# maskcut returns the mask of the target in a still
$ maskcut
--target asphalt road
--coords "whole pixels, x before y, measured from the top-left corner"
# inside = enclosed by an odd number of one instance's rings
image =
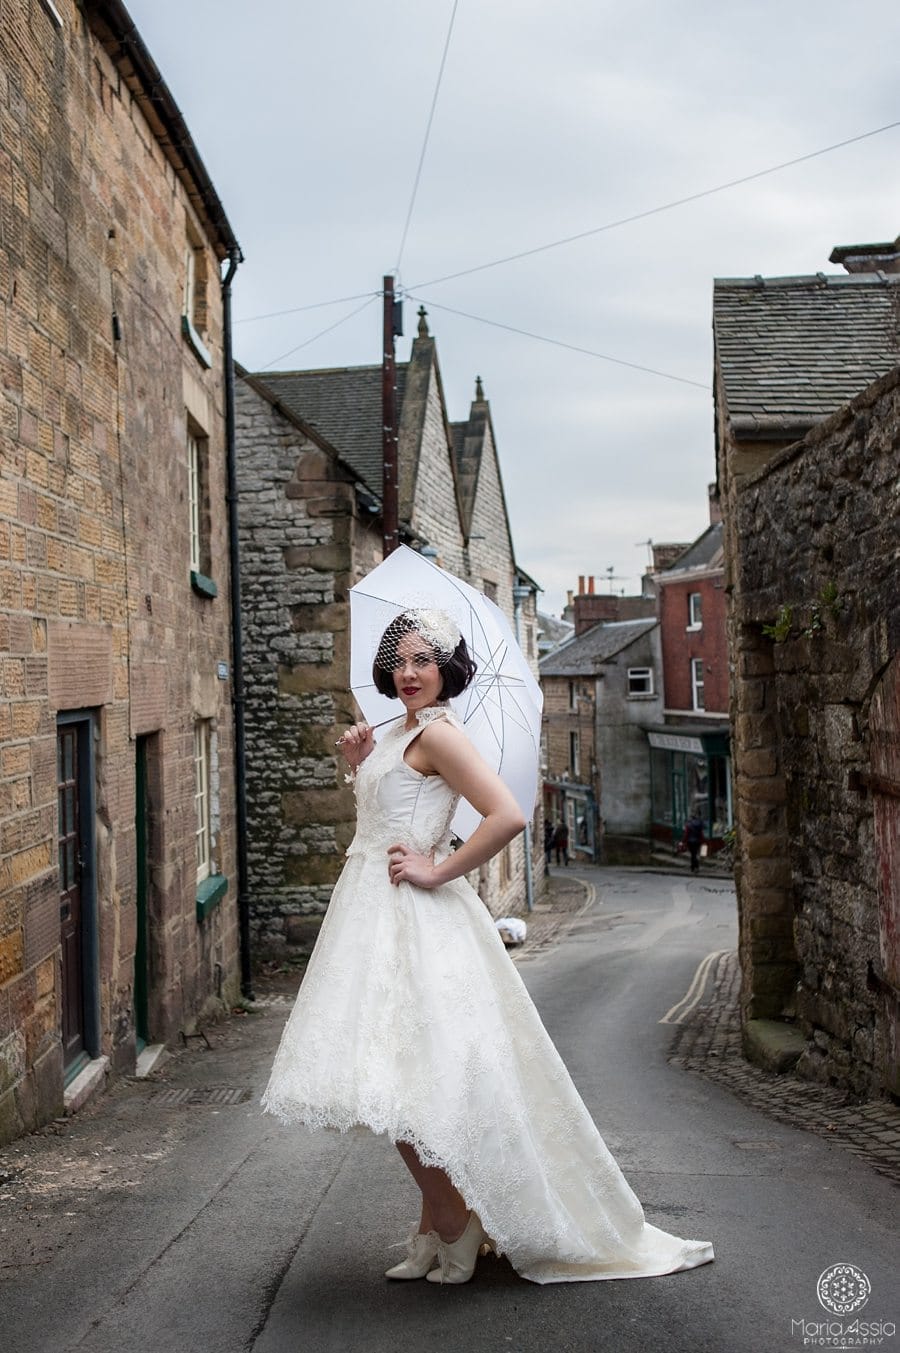
[[[703,957],[736,944],[734,894],[726,882],[609,870],[584,872],[597,886],[598,900],[555,946],[521,962],[520,971],[602,1134],[654,1223],[683,1236],[713,1240],[716,1263],[661,1278],[539,1286],[520,1279],[504,1260],[482,1259],[473,1282],[459,1287],[387,1282],[382,1276],[415,1213],[416,1191],[393,1145],[362,1130],[343,1136],[287,1130],[255,1108],[286,1011],[276,1006],[213,1034],[213,1052],[194,1046],[171,1066],[171,1085],[248,1085],[253,1099],[227,1107],[160,1107],[157,1086],[120,1086],[55,1136],[30,1138],[7,1159],[20,1172],[0,1193],[0,1348],[13,1353],[308,1353],[418,1353],[425,1347],[449,1352],[576,1353],[733,1353],[841,1346],[800,1321],[835,1321],[816,1300],[816,1280],[829,1265],[847,1261],[865,1272],[872,1290],[859,1322],[897,1321],[896,1187],[829,1142],[769,1120],[717,1086],[666,1063],[674,1027],[660,1021],[687,993]],[[900,1349],[889,1329],[875,1347]]]

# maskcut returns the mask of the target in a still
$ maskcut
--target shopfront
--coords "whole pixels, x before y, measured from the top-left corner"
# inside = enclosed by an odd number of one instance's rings
[[[670,845],[680,840],[686,820],[696,812],[704,822],[704,834],[712,850],[718,849],[733,821],[729,731],[726,725],[708,729],[679,729],[675,727],[648,730],[651,776],[652,838]]]
[[[597,817],[595,797],[590,787],[566,780],[545,780],[543,789],[545,822],[555,825],[563,821],[568,829],[568,847],[570,859],[594,862],[597,858]]]

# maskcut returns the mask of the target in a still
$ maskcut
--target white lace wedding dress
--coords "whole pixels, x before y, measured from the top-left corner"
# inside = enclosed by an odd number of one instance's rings
[[[407,748],[429,719],[454,716],[440,706],[419,712],[416,728],[395,727],[379,741],[356,775],[358,826],[278,1050],[261,1105],[286,1122],[344,1131],[357,1124],[413,1144],[424,1163],[444,1169],[497,1246],[521,1276],[539,1283],[654,1276],[694,1267],[714,1259],[711,1243],[672,1236],[645,1221],[643,1210],[592,1121],[484,905],[464,878],[429,891],[389,882],[386,851],[396,841],[444,859],[457,798],[441,777],[423,777],[403,760]]]

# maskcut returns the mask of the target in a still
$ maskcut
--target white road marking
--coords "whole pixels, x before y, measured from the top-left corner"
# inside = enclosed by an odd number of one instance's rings
[[[702,997],[710,969],[717,959],[729,951],[712,951],[699,964],[687,992],[658,1022],[665,1024],[680,1024],[696,1006]]]

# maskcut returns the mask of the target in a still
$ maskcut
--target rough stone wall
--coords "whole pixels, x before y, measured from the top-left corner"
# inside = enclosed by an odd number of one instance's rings
[[[637,838],[649,847],[651,815],[650,756],[646,728],[663,723],[662,664],[659,626],[655,626],[602,665],[597,683],[596,721],[598,758],[601,769],[602,791],[600,814],[603,823],[604,859],[608,864],[622,856],[633,859]],[[628,690],[628,668],[649,667],[653,670],[654,691],[653,695],[633,695]]]
[[[413,528],[437,549],[441,565],[459,576],[466,577],[466,565],[448,428],[434,349],[434,339],[419,338],[414,341],[407,376],[401,422],[399,451],[401,463],[401,496],[410,477],[408,466],[417,463],[411,502],[407,503],[407,515]]]
[[[100,1041],[115,1071],[134,1065],[135,839],[135,735],[155,734],[159,760],[151,784],[150,1037],[169,1040],[214,996],[219,963],[225,999],[237,994],[237,931],[233,888],[204,923],[196,922],[192,726],[195,717],[212,719],[219,753],[217,863],[226,876],[234,873],[230,681],[217,681],[216,663],[231,658],[223,456],[221,322],[217,259],[198,228],[185,192],[111,62],[89,34],[77,4],[60,0],[61,31],[39,3],[10,0],[0,22],[0,598],[0,1139],[58,1113],[62,1095],[55,734],[57,711],[90,707],[96,715],[96,836]],[[200,599],[191,590],[188,547],[186,418],[189,412],[202,424],[209,446],[206,496],[209,565],[219,596]],[[204,340],[214,360],[211,371],[202,367],[180,333],[186,232],[195,229],[210,280]],[[114,311],[122,337],[113,339]]]
[[[862,1092],[896,1084],[897,1068],[885,1065],[888,1021],[896,1020],[896,1004],[873,990],[870,965],[878,966],[880,929],[878,875],[898,865],[876,857],[871,796],[865,792],[874,752],[869,722],[873,693],[900,644],[900,593],[896,554],[897,486],[900,463],[900,377],[894,372],[764,466],[729,484],[728,520],[738,552],[733,567],[735,782],[739,830],[738,880],[744,1017],[796,1017],[808,1041],[798,1067],[807,1076]],[[777,628],[775,636],[765,636],[763,625]]]
[[[704,696],[706,713],[726,714],[728,709],[729,681],[726,617],[727,606],[723,570],[676,580],[659,579],[659,606],[665,686],[665,702],[667,711],[692,711],[691,659],[700,658],[704,665]],[[698,630],[689,626],[688,597],[695,592],[701,595],[702,625]]]
[[[346,683],[349,666],[349,588],[379,561],[382,538],[357,521],[355,488],[349,472],[246,381],[238,379],[236,397],[242,585],[242,616],[246,689],[249,865],[254,928],[259,944],[268,949],[303,937],[304,918],[324,913],[355,828],[355,805],[335,743],[342,729],[359,717]]]

